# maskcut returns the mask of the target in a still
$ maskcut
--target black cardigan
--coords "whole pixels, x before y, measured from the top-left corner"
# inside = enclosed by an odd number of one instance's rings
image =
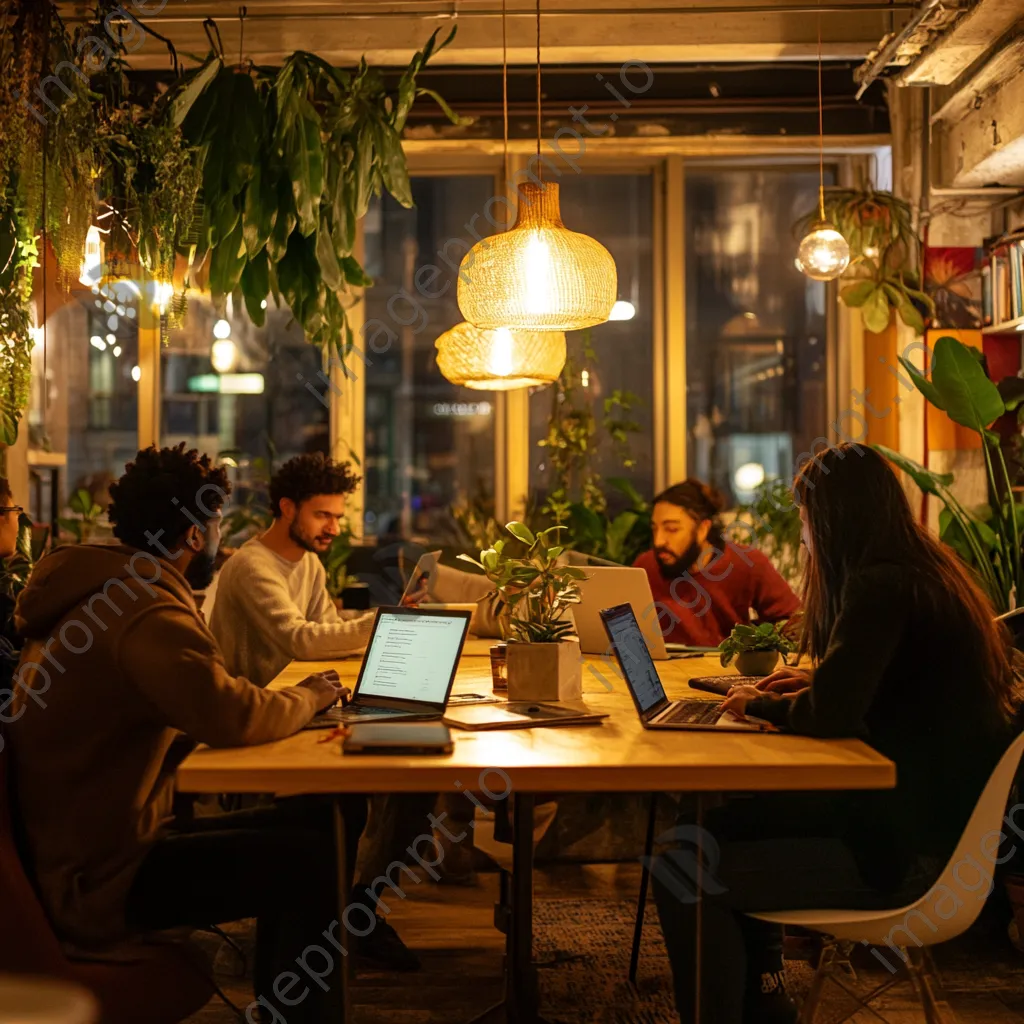
[[[826,738],[859,737],[896,763],[897,781],[895,790],[837,793],[830,801],[834,831],[849,844],[868,883],[888,891],[902,885],[912,865],[923,857],[949,859],[995,765],[1012,738],[1012,729],[982,683],[978,643],[965,628],[954,602],[928,582],[897,565],[883,562],[851,576],[842,596],[841,611],[810,688],[793,699],[766,697],[751,701],[748,712],[801,735]]]

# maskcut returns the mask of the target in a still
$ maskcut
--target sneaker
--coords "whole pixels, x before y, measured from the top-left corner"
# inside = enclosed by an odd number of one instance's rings
[[[784,977],[781,973],[772,972],[760,975],[760,985],[756,982],[748,984],[748,990],[744,1003],[743,1024],[797,1024],[799,1017],[798,1008],[786,991]]]
[[[357,939],[355,947],[356,956],[366,962],[381,969],[405,972],[412,972],[420,969],[421,963],[416,954],[406,946],[394,928],[381,915],[376,915],[376,925],[368,934]]]

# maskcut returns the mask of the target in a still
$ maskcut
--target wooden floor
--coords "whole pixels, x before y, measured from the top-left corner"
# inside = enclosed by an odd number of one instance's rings
[[[481,873],[474,886],[423,884],[409,887],[406,900],[396,902],[389,920],[423,961],[423,970],[413,975],[359,971],[354,996],[357,1024],[454,1024],[471,1019],[501,996],[502,936],[492,927],[492,911],[497,889],[497,874]],[[667,964],[656,925],[650,929],[640,972],[640,1001],[611,1010],[608,1003],[626,992],[624,964],[628,954],[629,901],[635,901],[640,867],[634,864],[591,866],[560,865],[537,873],[538,915],[549,923],[559,919],[559,906],[551,901],[565,901],[565,916],[577,919],[581,906],[612,907],[620,918],[614,966],[604,950],[576,931],[555,928],[556,935],[546,934],[543,921],[537,926],[536,947],[556,945],[567,963],[552,963],[540,972],[543,1011],[550,1020],[578,1024],[658,1024],[672,1020]],[[990,925],[942,952],[939,961],[945,996],[958,1024],[1007,1024],[1024,1021],[1024,955],[1013,948],[999,925]],[[923,1020],[909,984],[901,984],[878,1006],[892,1024],[918,1024]],[[218,979],[233,1002],[245,1006],[253,996],[246,978],[239,977],[227,950],[220,950]],[[214,1002],[192,1019],[193,1024],[226,1024],[236,1018],[221,1004]],[[836,989],[817,1018],[824,1024],[842,1017],[851,1007]],[[810,978],[807,964],[786,963],[790,987],[798,992]],[[858,965],[857,985],[867,989],[882,979],[869,962]],[[580,988],[615,992],[589,1009],[579,997]],[[242,925],[237,934],[244,945],[251,941],[251,930]],[[879,1018],[863,1013],[852,1020],[864,1024]],[[564,949],[567,944],[586,947],[581,950]]]

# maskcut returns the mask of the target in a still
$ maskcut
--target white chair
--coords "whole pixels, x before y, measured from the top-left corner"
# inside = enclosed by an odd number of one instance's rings
[[[961,935],[975,922],[992,887],[972,889],[968,888],[981,880],[980,871],[985,871],[991,879],[995,860],[1001,856],[998,846],[991,844],[992,834],[1001,832],[1008,798],[1024,749],[1024,733],[1015,740],[998,763],[978,801],[952,857],[934,886],[916,903],[894,910],[812,910],[750,914],[763,921],[815,930],[829,936],[801,1015],[802,1024],[811,1024],[825,980],[832,980],[875,1016],[885,1020],[868,1005],[895,982],[895,977],[864,997],[856,996],[831,968],[842,962],[841,951],[859,943],[890,949],[893,955],[886,957],[877,949],[873,954],[895,974],[901,964],[906,965],[921,1002],[927,1024],[945,1024],[932,987],[935,972],[928,948]],[[910,943],[915,947],[912,954],[907,950]],[[939,908],[947,903],[948,914]]]

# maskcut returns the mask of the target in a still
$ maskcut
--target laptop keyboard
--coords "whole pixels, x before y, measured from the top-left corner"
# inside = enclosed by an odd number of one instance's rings
[[[715,724],[722,715],[721,703],[711,701],[695,700],[681,702],[671,709],[669,713],[660,719],[660,723],[687,724]]]
[[[384,718],[394,716],[407,716],[411,713],[406,710],[360,705],[350,706],[334,706],[325,710],[322,714],[340,721],[347,721],[363,716],[371,716],[375,718]]]

